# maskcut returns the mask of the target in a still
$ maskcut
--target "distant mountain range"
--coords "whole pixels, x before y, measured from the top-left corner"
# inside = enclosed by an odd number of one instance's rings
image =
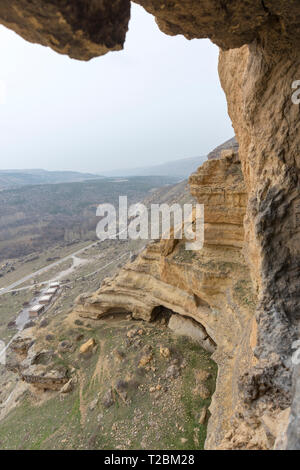
[[[67,183],[74,182],[80,182],[88,180],[103,178],[103,176],[87,173],[83,173],[71,171],[48,171],[40,169],[29,169],[27,170],[0,170],[0,190],[22,186],[28,185],[45,184]]]
[[[133,169],[119,169],[101,173],[107,177],[115,177],[138,176],[167,176],[176,177],[180,179],[185,179],[201,165],[208,158],[205,156],[199,156],[195,157],[171,161],[163,164],[152,166],[135,168]]]
[[[71,183],[104,178],[146,176],[165,176],[182,180],[186,179],[202,165],[205,160],[215,158],[220,158],[222,151],[225,149],[233,148],[238,151],[238,144],[235,138],[232,138],[217,147],[206,156],[200,156],[170,161],[162,164],[157,165],[133,168],[125,168],[101,172],[101,175],[98,174],[84,173],[72,171],[48,171],[40,169],[18,170],[0,170],[0,190],[19,187],[19,186],[43,184]]]

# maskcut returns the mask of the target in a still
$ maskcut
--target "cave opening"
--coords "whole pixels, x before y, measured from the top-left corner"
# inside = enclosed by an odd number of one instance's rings
[[[155,322],[163,324],[169,327],[175,334],[188,337],[191,340],[197,343],[204,349],[210,353],[214,353],[217,347],[216,343],[208,333],[205,327],[202,323],[187,315],[180,314],[162,305],[160,305],[153,308],[151,313],[150,322]]]
[[[163,322],[167,325],[171,317],[171,316],[176,313],[172,310],[162,305],[161,305],[154,307],[151,313],[151,316],[150,321],[153,322]]]

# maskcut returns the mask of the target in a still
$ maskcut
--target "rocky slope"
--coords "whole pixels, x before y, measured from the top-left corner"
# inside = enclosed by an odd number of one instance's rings
[[[83,318],[101,319],[109,314],[130,313],[135,318],[154,321],[158,315],[166,315],[171,329],[190,335],[192,327],[187,318],[191,318],[196,323],[201,346],[211,352],[219,367],[216,391],[211,408],[212,417],[209,422],[209,435],[206,447],[215,448],[220,445],[225,436],[230,430],[230,418],[234,415],[240,396],[237,378],[255,362],[251,348],[251,337],[254,324],[254,316],[256,297],[253,291],[249,270],[242,252],[244,236],[243,219],[246,210],[247,194],[237,154],[231,150],[231,154],[220,159],[207,161],[190,178],[191,191],[198,202],[205,204],[205,239],[204,248],[199,251],[186,251],[185,240],[163,240],[151,243],[137,259],[123,268],[114,278],[105,280],[99,290],[91,295],[84,294],[78,298],[76,312]]]
[[[255,311],[259,302],[245,258],[244,228],[243,224],[247,202],[247,193],[238,155],[233,149],[223,151],[221,158],[207,161],[190,178],[191,192],[198,202],[205,205],[205,241],[203,250],[192,252],[185,250],[185,240],[163,240],[150,244],[135,261],[127,265],[112,279],[106,279],[96,294],[79,296],[76,310],[82,318],[99,319],[109,314],[130,313],[135,318],[153,321],[157,315],[167,314],[170,327],[190,334],[191,327],[187,322],[189,317],[198,323],[201,346],[211,352],[219,367],[216,391],[210,408],[212,416],[209,422],[209,431],[206,448],[227,448],[269,449],[286,445],[282,440],[281,433],[285,432],[290,412],[291,388],[289,369],[280,356],[273,351],[258,361],[254,354],[258,335]],[[276,328],[282,328],[281,324],[274,322],[270,335],[278,335]]]
[[[170,35],[183,34],[189,39],[207,37],[221,47],[219,71],[222,84],[226,94],[229,112],[239,145],[239,155],[248,199],[245,210],[245,270],[249,269],[254,291],[258,299],[256,318],[253,324],[252,346],[255,356],[256,365],[251,352],[244,355],[250,368],[243,376],[233,376],[229,394],[239,386],[239,397],[248,405],[247,416],[242,412],[237,415],[224,444],[228,447],[237,446],[243,448],[249,445],[249,437],[255,438],[254,447],[271,447],[278,431],[272,424],[280,409],[285,410],[291,405],[292,411],[285,441],[279,444],[285,448],[299,448],[299,372],[290,359],[298,343],[293,343],[299,336],[299,296],[300,254],[299,209],[300,205],[299,182],[299,106],[292,103],[292,82],[299,79],[300,63],[300,6],[298,0],[240,0],[228,1],[214,0],[170,2],[165,0],[138,0],[137,2],[154,15],[161,30]],[[129,0],[112,2],[97,0],[84,7],[82,1],[60,2],[27,2],[19,0],[13,3],[3,0],[0,9],[1,22],[27,39],[51,46],[56,50],[84,60],[122,47],[129,18]],[[192,262],[184,275],[190,291],[195,283],[200,295],[203,283],[200,268],[198,276],[194,276]],[[258,433],[264,427],[268,429],[269,444]],[[239,229],[226,234],[231,239],[240,234]],[[211,432],[206,446],[215,446]],[[222,296],[222,307],[227,303],[227,291]],[[172,271],[169,265],[165,276],[172,278]],[[158,261],[163,271],[166,256]],[[238,359],[238,349],[233,351],[233,362]],[[213,417],[210,426],[215,426],[214,433],[219,433]],[[227,282],[233,282],[232,274],[228,272]],[[179,275],[178,287],[182,286],[184,279]],[[175,251],[168,247],[169,256],[180,248],[176,246]],[[237,333],[231,328],[232,337]],[[216,407],[217,391],[214,401]]]
[[[36,326],[26,330],[12,343],[8,356],[8,366],[20,376],[9,402],[0,406],[0,440],[2,449],[182,449],[203,449],[209,415],[208,408],[215,388],[216,364],[210,359],[210,354],[201,348],[198,325],[190,324],[190,329],[194,342],[182,337],[182,324],[174,319],[171,329],[167,329],[164,317],[151,324],[120,315],[98,320],[81,321],[72,314],[64,322],[61,316],[47,315],[48,328]]]

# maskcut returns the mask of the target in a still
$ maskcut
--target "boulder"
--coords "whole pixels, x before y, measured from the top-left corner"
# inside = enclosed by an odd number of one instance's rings
[[[80,353],[83,354],[87,354],[92,352],[96,344],[95,340],[92,338],[89,339],[89,340],[82,345],[80,347]]]

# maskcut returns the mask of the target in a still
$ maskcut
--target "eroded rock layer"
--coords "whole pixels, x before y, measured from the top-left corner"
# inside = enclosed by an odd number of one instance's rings
[[[174,318],[174,313],[192,319],[201,325],[202,346],[211,352],[215,351],[213,356],[219,367],[217,387],[211,408],[212,416],[209,426],[210,430],[208,446],[214,448],[220,445],[225,435],[230,429],[230,420],[239,401],[239,394],[237,377],[252,365],[254,360],[250,344],[256,300],[252,287],[249,271],[242,252],[243,242],[243,218],[246,208],[247,197],[240,163],[235,153],[218,160],[207,161],[190,179],[191,188],[198,201],[205,204],[206,215],[204,248],[199,251],[186,251],[184,240],[164,240],[150,244],[135,261],[126,265],[114,278],[105,280],[99,290],[91,295],[86,294],[79,297],[76,311],[83,317],[100,318],[108,314],[125,312],[132,313],[134,317],[152,321],[161,308],[173,313],[169,326],[174,330],[192,330],[194,325],[184,326]]]
[[[245,221],[246,234],[245,253],[249,264],[254,285],[259,297],[259,303],[257,313],[258,333],[255,353],[260,362],[245,378],[242,388],[248,396],[257,397],[263,396],[285,408],[292,400],[292,376],[294,365],[291,360],[293,342],[299,335],[300,293],[299,289],[300,267],[300,229],[299,218],[300,196],[300,154],[299,107],[292,102],[292,84],[300,71],[300,60],[298,52],[293,49],[287,50],[285,56],[278,55],[276,59],[266,56],[266,51],[256,42],[246,47],[221,53],[219,69],[222,84],[227,96],[229,113],[233,123],[239,143],[239,152],[249,196],[249,201]],[[276,373],[273,367],[276,362]],[[261,388],[259,382],[264,384]]]

